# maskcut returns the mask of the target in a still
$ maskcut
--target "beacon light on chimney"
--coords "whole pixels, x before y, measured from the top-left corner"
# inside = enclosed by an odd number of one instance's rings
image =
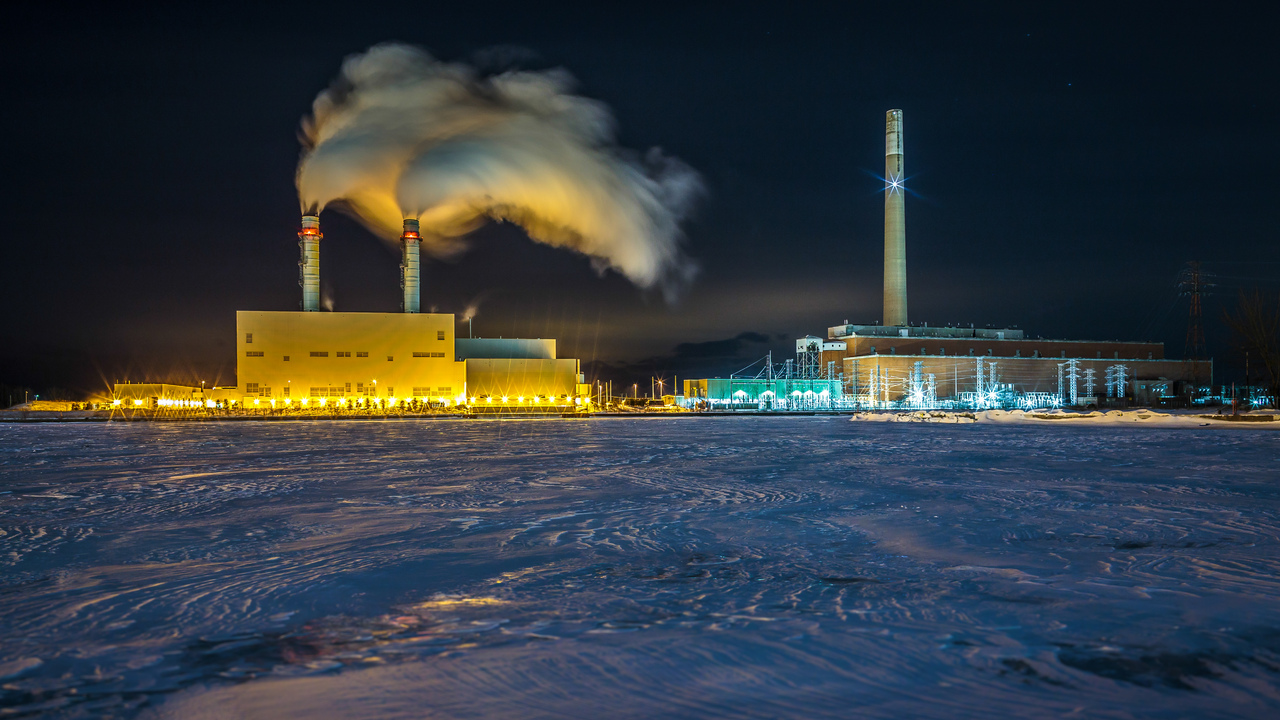
[[[403,232],[401,237],[402,253],[401,274],[401,285],[403,292],[403,299],[402,308],[405,313],[420,313],[420,244],[419,223],[418,219],[404,218],[403,223]]]
[[[307,312],[315,312],[319,310],[320,293],[319,288],[319,243],[323,236],[320,231],[318,215],[303,215],[302,220],[302,228],[298,234],[301,257],[299,264],[299,285],[303,288],[302,309]]]

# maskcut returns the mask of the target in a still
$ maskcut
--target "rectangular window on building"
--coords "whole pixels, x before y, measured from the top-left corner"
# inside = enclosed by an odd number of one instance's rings
[[[426,352],[422,352],[414,351],[411,355],[416,358],[420,358],[430,357],[432,353]]]
[[[286,386],[283,390],[283,397],[288,398],[290,397],[290,386]]]
[[[357,393],[363,393],[364,391],[364,383],[360,382],[358,383],[357,384]]]
[[[310,357],[328,357],[329,353],[326,351],[310,351]]]
[[[430,393],[430,387],[413,387],[413,397],[418,398],[428,396]]]
[[[365,358],[369,357],[369,353],[367,351],[363,352],[357,351],[356,353],[356,357],[361,358]]]
[[[310,387],[310,394],[309,392],[311,398],[318,398],[322,396],[327,393],[327,388],[319,387]]]
[[[441,387],[437,387],[437,392],[448,393],[452,393],[452,388],[448,386],[443,386]]]
[[[246,394],[255,394],[259,392],[259,383],[246,383],[245,390]]]
[[[269,397],[271,394],[271,387],[261,387],[259,393],[260,396]]]
[[[442,352],[433,352],[432,354],[431,352],[431,357],[436,358],[442,358],[446,355]]]
[[[350,351],[338,351],[335,353],[335,357],[344,357],[348,358],[352,356]]]
[[[445,340],[445,330],[441,330],[437,332],[437,340]]]
[[[251,333],[246,333],[245,338],[246,345],[247,344],[251,344],[253,341],[253,334]]]
[[[351,390],[351,384],[349,383],[345,383],[344,390],[344,392],[350,392]]]
[[[283,357],[283,361],[287,362],[290,361],[290,356],[286,355],[284,356]]]
[[[388,386],[387,389],[387,395],[390,397],[394,397],[394,387],[392,386]]]
[[[392,361],[394,360],[394,356],[390,355],[387,356],[387,361]]]
[[[264,351],[246,351],[246,357],[264,357]]]

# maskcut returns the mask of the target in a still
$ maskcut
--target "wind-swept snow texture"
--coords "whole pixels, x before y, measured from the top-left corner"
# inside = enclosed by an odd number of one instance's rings
[[[721,419],[24,425],[0,428],[0,703],[9,715],[68,717],[277,718],[699,718],[1280,717],[1280,433],[1242,429],[1063,425],[852,423],[841,417]]]

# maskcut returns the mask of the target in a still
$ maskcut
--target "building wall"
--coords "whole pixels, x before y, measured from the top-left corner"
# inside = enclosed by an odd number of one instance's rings
[[[466,364],[455,359],[455,323],[453,314],[293,312],[237,311],[237,374],[239,394],[250,403],[255,399],[266,398],[298,400],[317,397],[376,398],[454,398],[466,392]]]
[[[870,337],[857,336],[843,338],[847,348],[843,351],[823,351],[822,363],[834,360],[842,363],[844,358],[878,354],[883,355],[978,356],[1034,358],[1037,353],[1043,358],[1142,359],[1164,360],[1164,343],[1018,339],[919,337]]]
[[[112,389],[112,399],[121,401],[123,405],[130,407],[153,407],[159,400],[168,400],[203,401],[204,395],[201,388],[197,387],[158,383],[116,383]],[[141,401],[140,405],[134,401]]]
[[[840,384],[838,380],[783,379],[727,378],[701,379],[685,380],[683,384],[684,397],[689,400],[705,400],[757,402],[770,393],[772,398],[789,397],[798,392],[802,395],[806,393],[840,395]]]
[[[465,360],[474,358],[481,359],[556,359],[556,339],[492,338],[458,338],[456,342],[456,359]]]
[[[984,384],[989,383],[991,365],[995,366],[995,383],[1012,383],[1017,393],[1038,392],[1056,393],[1058,389],[1058,364],[1064,362],[1062,358],[922,356],[896,355],[873,355],[843,359],[845,394],[864,394],[871,385],[873,375],[879,370],[888,382],[882,386],[877,399],[894,401],[902,399],[906,391],[906,381],[917,362],[922,362],[922,374],[933,374],[937,385],[936,395],[940,398],[953,397],[959,393],[975,391],[977,386],[977,361],[982,360],[985,374]],[[1172,384],[1195,381],[1198,373],[1201,382],[1208,382],[1211,377],[1211,361],[1154,360],[1105,358],[1101,359],[1077,358],[1079,365],[1078,396],[1086,396],[1085,370],[1094,369],[1094,395],[1106,396],[1106,368],[1119,364],[1127,366],[1128,394],[1134,381],[1167,378]]]
[[[473,358],[465,361],[468,396],[477,398],[526,397],[575,397],[578,393],[579,366],[577,359],[529,359]]]

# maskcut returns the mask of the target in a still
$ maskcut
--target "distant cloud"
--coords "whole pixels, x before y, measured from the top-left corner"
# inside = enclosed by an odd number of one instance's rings
[[[733,338],[695,343],[681,343],[676,346],[673,353],[669,358],[673,360],[689,359],[738,358],[750,345],[765,345],[771,340],[767,335],[749,331],[741,333]]]

